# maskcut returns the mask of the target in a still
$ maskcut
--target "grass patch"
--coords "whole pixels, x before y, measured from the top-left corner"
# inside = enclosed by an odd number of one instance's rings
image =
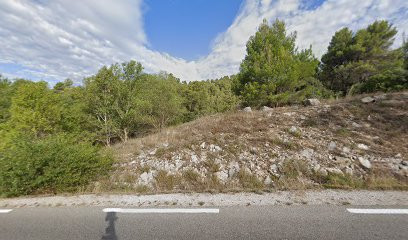
[[[254,175],[247,172],[243,170],[240,170],[237,176],[242,187],[246,189],[257,190],[262,189],[264,186],[263,182],[262,182]]]
[[[155,178],[155,185],[158,190],[162,190],[169,191],[174,189],[175,187],[176,186],[180,184],[180,177],[170,174],[163,170],[160,170],[157,174]]]

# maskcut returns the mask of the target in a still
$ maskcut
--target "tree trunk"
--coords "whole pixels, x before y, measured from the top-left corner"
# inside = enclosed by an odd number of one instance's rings
[[[128,130],[129,129],[125,128],[123,130],[124,135],[123,138],[123,142],[127,142],[128,138]]]

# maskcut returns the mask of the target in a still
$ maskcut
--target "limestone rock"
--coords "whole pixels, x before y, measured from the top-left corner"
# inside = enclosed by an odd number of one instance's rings
[[[242,110],[245,112],[252,112],[252,111],[251,107],[246,107]]]
[[[210,151],[213,152],[217,152],[222,150],[221,147],[220,147],[216,145],[211,144],[210,147]]]
[[[366,169],[371,169],[372,166],[370,161],[362,157],[359,157],[358,159],[360,164]]]
[[[237,162],[233,161],[235,162],[230,162],[228,166],[228,173],[229,177],[232,177],[238,173],[240,169],[240,167],[238,163],[239,162]]]
[[[265,186],[266,185],[269,185],[273,183],[273,182],[270,176],[267,176],[264,181]]]
[[[300,155],[305,158],[309,160],[311,160],[314,154],[314,150],[309,148],[306,148],[308,149],[303,149],[305,150],[301,151]]]
[[[370,148],[366,145],[364,144],[359,144],[356,146],[360,149],[364,150],[368,150]]]
[[[316,106],[321,104],[319,100],[315,98],[311,98],[313,99],[307,99],[304,101],[304,105],[309,106]]]
[[[292,126],[289,130],[290,133],[294,134],[298,132],[298,128],[294,126]]]
[[[336,143],[332,141],[331,141],[328,146],[328,150],[330,151],[334,151],[336,148]]]
[[[327,172],[332,174],[343,175],[343,173],[340,169],[334,168],[326,168],[326,170]]]
[[[267,112],[272,110],[272,108],[265,106],[263,106],[260,110],[263,112]]]
[[[226,182],[228,178],[228,174],[227,172],[223,170],[223,171],[216,172],[215,175],[220,181],[224,183]]]
[[[154,179],[153,174],[150,170],[149,172],[145,172],[140,175],[138,183],[142,185],[150,185],[152,183],[153,179]]]
[[[361,99],[361,102],[366,103],[376,102],[375,101],[375,99],[371,97],[367,96],[369,97],[365,97]]]

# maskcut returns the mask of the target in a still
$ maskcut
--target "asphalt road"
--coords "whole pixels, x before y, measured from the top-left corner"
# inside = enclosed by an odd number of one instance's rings
[[[0,213],[0,240],[57,239],[121,239],[221,239],[371,239],[408,239],[408,214],[362,214],[350,213],[346,208],[365,208],[361,206],[269,206],[227,207],[219,208],[219,213],[143,213],[103,212],[103,208],[95,207],[19,208],[7,213]],[[408,206],[395,206],[391,208],[400,208],[407,209]],[[374,208],[382,208],[378,206]]]

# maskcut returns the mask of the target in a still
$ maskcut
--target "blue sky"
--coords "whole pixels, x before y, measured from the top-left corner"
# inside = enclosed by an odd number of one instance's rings
[[[193,60],[207,55],[211,50],[211,43],[216,36],[226,30],[232,23],[237,14],[242,1],[240,0],[195,0],[191,1],[181,0],[147,0],[145,3],[144,25],[150,47],[158,51],[168,53],[173,56],[182,58],[188,60]]]
[[[297,43],[300,48],[306,48],[312,45],[315,55],[319,57],[325,52],[332,35],[342,27],[348,27],[354,30],[365,27],[376,19],[386,19],[393,23],[400,31],[395,42],[395,47],[401,44],[402,32],[408,32],[408,0],[209,0],[87,0],[77,1],[55,0],[22,0],[18,1],[0,0],[0,41],[3,45],[0,49],[0,73],[10,78],[22,77],[34,80],[45,80],[53,84],[66,78],[70,78],[79,83],[87,76],[94,74],[101,66],[133,59],[142,63],[146,72],[168,71],[183,80],[190,81],[216,78],[237,73],[241,61],[245,55],[245,45],[250,36],[254,33],[264,18],[271,22],[278,18],[285,21],[289,32],[297,31]]]

